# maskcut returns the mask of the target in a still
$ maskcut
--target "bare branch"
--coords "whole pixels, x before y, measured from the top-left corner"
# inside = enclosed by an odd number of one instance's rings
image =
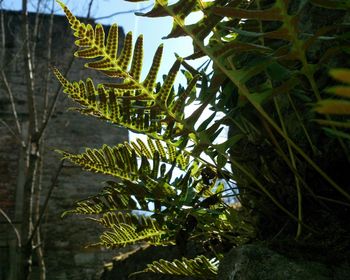
[[[46,211],[48,204],[49,201],[54,188],[56,186],[58,179],[59,176],[63,167],[64,161],[65,160],[62,160],[56,172],[52,178],[52,182],[47,195],[45,199],[45,201],[40,213],[39,217],[34,226],[30,236],[28,240],[28,243],[30,243],[35,235],[37,230],[41,223],[41,221]]]
[[[15,121],[17,132],[16,138],[21,138],[22,132],[21,127],[18,116],[15,103],[14,100],[13,92],[12,91],[6,75],[4,71],[2,70],[1,71],[1,78],[3,82],[5,90],[9,98],[11,106],[12,113]],[[0,14],[0,18],[1,38],[1,59],[2,63],[0,64],[4,64],[3,63],[5,59],[5,53],[6,47],[5,49],[6,35],[4,21],[4,14],[2,9],[1,8]],[[20,144],[22,141],[22,139],[20,139]],[[3,65],[1,65],[3,69]],[[6,125],[8,128],[10,127]],[[10,131],[12,131],[11,128]]]
[[[0,207],[0,212],[2,215],[7,221],[11,226],[16,236],[18,248],[19,247],[20,249],[21,245],[21,240],[20,235],[17,229],[10,218],[8,216]]]
[[[35,67],[36,69],[35,60],[35,54],[37,42],[36,38],[38,37],[39,27],[40,12],[40,8],[42,0],[39,0],[36,7],[35,18],[34,28],[33,33],[33,37],[31,38],[34,38],[32,45],[31,55],[32,61],[33,73],[35,73]]]
[[[4,127],[6,127],[9,131],[15,138],[18,143],[24,147],[25,145],[25,144],[21,137],[14,131],[12,129],[3,119],[0,119],[0,123],[2,123]]]
[[[90,18],[92,5],[93,5],[94,0],[90,0],[88,8],[87,18]]]
[[[136,10],[128,10],[124,11],[116,12],[112,14],[105,16],[94,18],[94,20],[98,20],[110,18],[118,15],[125,14],[140,12],[148,9],[154,5],[152,4],[150,5],[149,5],[140,9]]]
[[[35,138],[36,138],[37,142],[42,137],[51,118],[53,114],[56,107],[57,102],[59,94],[61,90],[62,86],[60,84],[57,89],[51,102],[51,104],[49,108],[42,124],[38,130],[38,131]],[[64,74],[65,75],[67,75],[69,71],[72,66],[74,61],[74,57],[72,56],[70,60],[67,68]]]
[[[35,99],[34,88],[34,81],[33,68],[30,47],[30,41],[29,26],[28,17],[27,0],[22,0],[22,11],[23,31],[22,29],[23,35],[24,47],[23,56],[24,68],[26,80],[27,88],[27,93],[29,120],[29,131],[32,136],[37,130],[37,116]]]
[[[13,93],[7,79],[6,75],[4,71],[0,71],[1,77],[1,79],[4,85],[5,89],[6,92],[10,101],[11,106],[11,110],[14,118],[17,132],[16,137],[16,138],[20,138],[20,142],[23,142],[22,137],[22,131],[16,108],[16,105],[15,105]]]
[[[54,5],[55,1],[53,0],[51,10],[49,22],[48,40],[47,45],[47,58],[46,56],[47,70],[51,69],[50,68],[50,64],[52,57],[52,38],[53,32],[54,12]],[[48,112],[49,100],[48,96],[49,88],[49,78],[51,71],[46,71],[45,82],[44,103],[44,109],[43,114],[42,123],[43,125],[46,121],[47,116],[48,118]]]

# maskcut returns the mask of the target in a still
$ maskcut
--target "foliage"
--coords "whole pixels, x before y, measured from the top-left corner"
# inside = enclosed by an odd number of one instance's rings
[[[327,132],[337,137],[344,138],[350,141],[350,133],[340,131],[334,128],[338,127],[338,128],[342,129],[349,129],[350,127],[349,119],[350,111],[350,102],[346,98],[350,99],[350,70],[346,69],[333,69],[330,73],[333,78],[341,82],[345,83],[345,85],[338,85],[327,89],[327,92],[334,95],[339,97],[343,97],[343,99],[328,99],[322,100],[317,103],[316,111],[321,114],[338,115],[346,115],[346,117],[336,121],[334,120],[318,120],[319,123],[330,127],[324,128]]]
[[[324,100],[323,92],[332,83],[328,77],[329,67],[348,67],[346,62],[349,26],[345,21],[348,6],[347,2],[270,0],[244,1],[217,0],[213,1],[181,0],[169,5],[167,1],[156,0],[153,9],[141,16],[153,17],[172,16],[173,27],[167,38],[189,36],[193,39],[194,53],[185,59],[178,58],[162,83],[156,83],[156,77],[161,61],[162,45],[156,51],[152,65],[144,81],[140,81],[143,49],[142,36],[138,37],[132,52],[132,34],[127,34],[120,54],[117,48],[117,28],[115,24],[110,28],[107,38],[101,25],[92,26],[83,24],[60,2],[68,18],[79,48],[75,55],[88,60],[96,59],[84,65],[111,77],[116,82],[95,86],[90,78],[85,82],[69,82],[56,68],[55,73],[63,86],[65,93],[79,104],[78,111],[146,135],[148,144],[140,140],[111,147],[106,146],[77,155],[61,151],[64,157],[90,171],[98,172],[120,178],[121,182],[109,181],[100,194],[77,203],[72,213],[91,214],[138,210],[151,212],[150,226],[157,236],[156,243],[164,245],[174,241],[182,251],[189,239],[209,245],[211,252],[216,254],[253,239],[256,231],[258,239],[275,240],[296,237],[299,243],[323,240],[322,245],[329,249],[338,241],[337,250],[345,248],[350,240],[341,240],[340,234],[350,231],[346,221],[350,197],[346,167],[350,164],[348,122],[345,118],[334,120],[330,115],[336,112],[348,114],[348,101],[341,99]],[[213,72],[205,73],[206,68],[195,70],[186,62],[206,55],[212,63]],[[174,82],[181,65],[188,80],[187,87],[174,91]],[[197,23],[186,25],[185,18],[195,11],[203,11],[203,16]],[[348,70],[333,70],[332,76],[348,84]],[[342,97],[348,98],[348,86],[337,86],[328,90]],[[224,127],[229,129],[228,140],[222,143],[214,142]],[[235,210],[223,199],[229,196],[239,200],[242,207]],[[184,113],[184,108],[195,101],[200,105],[188,117]],[[207,107],[214,112],[204,122],[198,118]],[[112,240],[104,239],[103,245],[113,246],[118,244],[117,237]],[[134,227],[131,235],[140,233],[140,240],[148,236]],[[329,220],[336,221],[337,228],[324,226]],[[166,262],[159,262],[150,267],[173,266]],[[127,231],[131,225],[122,224],[118,231]],[[317,17],[321,13],[329,15],[326,19]],[[180,170],[180,176],[174,175],[176,169]],[[207,155],[212,161],[205,160],[203,154]],[[131,244],[137,240],[130,237]],[[224,117],[217,117],[219,111]]]
[[[146,272],[152,272],[156,273],[169,274],[183,276],[194,276],[198,278],[211,279],[216,279],[217,272],[218,268],[218,261],[214,259],[210,260],[203,256],[199,256],[194,259],[189,259],[183,258],[182,261],[178,260],[171,262],[163,260],[156,261],[151,264],[147,265],[147,268],[142,271],[134,273],[129,276],[135,275],[139,273]]]

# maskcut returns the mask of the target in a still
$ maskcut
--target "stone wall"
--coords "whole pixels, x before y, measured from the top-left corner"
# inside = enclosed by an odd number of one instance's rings
[[[70,216],[61,220],[62,212],[69,209],[75,201],[89,196],[96,193],[102,186],[102,182],[109,178],[82,171],[72,165],[63,169],[54,190],[45,215],[42,229],[44,250],[47,272],[47,279],[73,280],[78,279],[97,279],[99,271],[103,269],[103,263],[110,260],[117,252],[98,249],[84,249],[85,244],[97,242],[99,228],[78,216]],[[78,113],[66,110],[74,104],[64,96],[60,94],[56,109],[45,136],[45,148],[42,179],[42,203],[51,185],[52,177],[60,164],[59,157],[53,149],[60,149],[75,152],[81,152],[86,147],[101,147],[103,143],[113,145],[127,140],[127,131],[96,119],[79,115]],[[5,65],[4,69],[15,97],[15,101],[22,127],[28,126],[28,116],[26,96],[26,84],[22,68],[21,50],[23,43],[20,36],[21,20],[20,14],[16,12],[5,12],[6,43],[5,58],[0,64]],[[21,221],[14,221],[14,211],[20,148],[14,137],[5,126],[0,125],[0,208],[4,210],[18,227]],[[74,47],[73,38],[65,17],[55,15],[54,20],[53,44],[52,48],[53,56],[50,64],[56,66],[64,72],[72,56]],[[35,57],[37,66],[35,70],[37,81],[35,89],[39,115],[43,113],[44,101],[43,94],[45,90],[42,83],[45,74],[48,70],[46,62],[48,35],[48,15],[40,15],[39,36],[33,41],[36,45]],[[8,265],[9,253],[8,246],[9,240],[14,238],[13,232],[0,214],[0,280],[5,279]],[[68,74],[69,80],[75,80],[84,79],[90,76],[96,77],[95,81],[106,81],[105,77],[95,72],[91,72],[83,68],[83,62],[75,60]],[[0,118],[9,124],[10,128],[15,129],[9,101],[2,83],[0,89]],[[49,91],[49,98],[53,96],[59,86],[55,78],[50,75]],[[38,279],[36,259],[34,259],[34,272],[33,279]],[[30,15],[31,28],[33,28],[34,15]],[[120,40],[124,35],[123,30],[120,29]]]

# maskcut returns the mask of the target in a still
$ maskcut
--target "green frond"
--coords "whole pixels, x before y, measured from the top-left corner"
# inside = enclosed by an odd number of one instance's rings
[[[194,92],[198,76],[192,80],[184,93],[179,96],[172,94],[174,82],[181,64],[181,58],[177,59],[162,84],[158,88],[155,84],[162,56],[163,46],[159,46],[154,56],[153,62],[144,81],[140,81],[141,71],[143,64],[143,36],[139,36],[133,49],[132,35],[131,31],[126,35],[120,55],[118,57],[118,28],[115,24],[111,26],[106,40],[103,27],[98,23],[94,29],[90,24],[81,23],[62,2],[58,1],[62,7],[74,32],[79,50],[74,54],[78,57],[86,59],[94,59],[94,61],[86,63],[86,67],[100,71],[112,78],[121,78],[120,83],[107,83],[95,86],[89,78],[86,82],[68,82],[56,68],[54,72],[64,88],[64,92],[82,106],[74,109],[82,114],[94,116],[140,133],[144,133],[158,139],[173,139],[187,133],[184,125],[183,114],[183,106],[188,96]],[[195,1],[177,4],[173,8],[177,10],[181,8],[186,14],[188,4],[198,6]]]
[[[119,224],[121,225],[111,227],[111,231],[107,231],[103,233],[100,237],[100,242],[93,245],[98,245],[108,247],[106,248],[124,247],[128,245],[132,245],[137,243],[146,242],[151,245],[163,246],[164,245],[170,245],[171,242],[162,240],[163,235],[167,234],[167,230],[161,230],[152,228],[148,228],[141,231],[137,232],[135,227],[131,225],[125,224]]]
[[[181,26],[185,22],[185,18],[191,14],[191,13],[203,10],[209,6],[207,2],[195,0],[180,0],[173,4],[169,5],[167,1],[155,1],[154,6],[150,12],[144,13],[135,13],[140,16],[151,17],[156,17],[173,16],[173,24],[172,29],[168,35],[164,38],[174,38],[187,35]],[[129,2],[134,2],[133,0]]]
[[[110,211],[125,210],[140,210],[149,211],[148,206],[143,207],[144,203],[141,201],[145,198],[142,198],[150,196],[147,190],[141,186],[137,184],[130,182],[119,183],[111,181],[108,181],[106,186],[97,194],[80,201],[75,202],[72,210],[65,211],[62,216],[69,214],[85,214],[83,215],[105,213]]]
[[[159,46],[155,54],[153,62],[146,78],[142,83],[140,79],[143,60],[143,39],[142,35],[138,37],[133,50],[132,33],[127,33],[123,43],[123,47],[119,57],[117,56],[118,50],[118,28],[116,24],[112,25],[107,36],[107,42],[105,39],[105,34],[102,25],[97,24],[94,30],[90,24],[81,23],[69,10],[62,2],[58,1],[65,13],[74,32],[74,36],[77,37],[76,44],[80,48],[75,54],[75,56],[86,59],[96,58],[97,60],[87,63],[85,66],[102,72],[107,75],[114,78],[122,78],[123,82],[114,84],[110,83],[104,85],[108,87],[124,89],[123,96],[132,96],[139,95],[145,97],[149,100],[157,101],[159,96],[163,97],[158,101],[163,103],[163,107],[167,96],[169,88],[173,87],[174,79],[178,70],[177,61],[169,73],[165,84],[161,90],[161,94],[156,95],[155,88],[156,77],[159,69],[162,55],[163,46]]]
[[[116,225],[124,224],[128,224],[128,225],[137,227],[137,229],[143,229],[149,227],[159,228],[157,222],[153,219],[147,216],[139,216],[134,214],[118,212],[117,213],[113,212],[107,212],[100,218],[90,218],[90,219],[99,223],[108,228],[111,228]]]
[[[83,114],[96,117],[103,120],[107,120],[112,123],[135,131],[145,133],[161,139],[172,139],[176,135],[180,135],[185,133],[183,125],[183,108],[185,100],[194,90],[198,77],[193,78],[184,93],[175,99],[169,100],[171,90],[179,65],[179,61],[169,72],[168,77],[156,95],[156,100],[151,99],[145,95],[135,95],[138,90],[132,90],[98,84],[96,87],[91,79],[87,79],[86,82],[81,81],[77,82],[70,82],[64,78],[58,69],[54,68],[54,73],[62,85],[65,93],[72,99],[81,106],[73,109]],[[150,76],[146,83],[155,83]],[[171,110],[166,109],[170,103]]]
[[[193,259],[189,259],[183,258],[180,260],[176,259],[172,262],[164,260],[155,261],[151,264],[148,264],[146,269],[132,274],[129,276],[135,275],[141,273],[150,272],[164,274],[183,276],[187,276],[192,277],[204,279],[216,279],[218,269],[219,261],[214,258],[210,260],[206,257],[202,255]]]
[[[81,154],[73,154],[62,151],[58,151],[66,159],[86,170],[109,175],[134,183],[144,186],[147,192],[141,192],[146,195],[157,198],[166,197],[171,197],[175,195],[175,191],[170,184],[170,176],[164,176],[160,167],[161,162],[176,166],[185,171],[189,169],[192,163],[190,159],[189,155],[177,148],[169,142],[165,143],[166,149],[163,145],[161,141],[148,139],[147,144],[139,139],[136,142],[120,144],[112,147],[105,145],[100,149],[91,149],[87,148],[85,152]],[[117,195],[121,195],[113,204],[111,193],[105,193],[110,201],[108,206],[117,208],[129,206],[133,201],[121,196],[125,194],[137,195],[137,193],[128,193],[121,189]],[[97,207],[96,211],[101,211],[107,206],[105,201],[98,204],[93,207]],[[92,211],[90,203],[87,201],[77,206],[81,207],[86,206],[86,212]],[[137,159],[141,160],[139,163]]]
[[[168,245],[172,244],[172,241],[167,239],[166,235],[170,232],[163,226],[161,227],[156,220],[146,216],[139,216],[132,214],[124,214],[120,212],[116,213],[109,212],[105,213],[100,219],[90,218],[90,219],[101,224],[110,230],[103,233],[100,237],[100,241],[97,245],[104,246],[108,248],[121,247],[138,243],[145,242],[151,245]]]
[[[332,98],[324,99],[317,102],[315,108],[315,112],[325,115],[331,115],[340,118],[337,120],[332,120],[329,118],[325,120],[315,120],[322,125],[330,126],[330,128],[326,127],[325,126],[324,130],[331,135],[348,140],[350,140],[350,132],[349,134],[350,123],[350,69],[332,69],[329,74],[336,80],[343,83],[342,85],[337,85],[326,89],[326,92],[332,95],[338,99]],[[337,129],[345,129],[345,131],[340,131]]]

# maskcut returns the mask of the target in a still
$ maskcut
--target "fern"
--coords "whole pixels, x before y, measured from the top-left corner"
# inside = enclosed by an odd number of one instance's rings
[[[350,197],[347,185],[334,172],[333,163],[342,162],[348,155],[348,108],[348,72],[332,72],[335,78],[347,84],[330,89],[337,98],[323,100],[324,81],[330,59],[346,54],[348,24],[306,24],[307,12],[316,7],[322,11],[339,10],[343,19],[348,5],[343,1],[328,1],[322,0],[300,1],[277,0],[243,1],[218,0],[214,1],[180,0],[170,4],[166,1],[155,0],[153,10],[141,15],[148,17],[172,16],[173,26],[167,38],[190,36],[194,46],[193,54],[184,59],[178,57],[163,82],[156,85],[156,77],[161,61],[162,45],[157,50],[151,67],[144,81],[140,80],[143,51],[143,38],[139,36],[133,48],[132,33],[127,33],[120,56],[117,49],[117,25],[112,25],[106,40],[102,26],[93,27],[82,23],[60,2],[73,29],[79,49],[75,56],[91,61],[85,65],[119,81],[94,86],[93,80],[70,82],[55,69],[55,74],[63,86],[66,94],[79,104],[78,111],[83,114],[91,115],[148,136],[147,144],[140,140],[111,147],[106,146],[77,155],[62,152],[64,157],[90,171],[106,174],[121,179],[119,183],[111,181],[98,195],[79,202],[69,213],[105,215],[100,219],[93,219],[109,228],[102,236],[99,245],[112,247],[141,242],[163,245],[176,240],[179,247],[183,246],[189,238],[205,243],[214,240],[221,244],[238,245],[255,238],[255,230],[272,239],[279,235],[289,238],[295,229],[296,240],[320,227],[318,207],[333,216],[325,202],[344,206]],[[169,262],[163,261],[155,262],[143,271],[195,276],[205,278],[214,277],[216,270],[205,257],[197,259]],[[199,77],[197,72],[186,61],[207,55],[213,63],[213,72]],[[153,219],[146,222],[110,212],[134,210],[150,211]],[[173,85],[181,65],[187,70],[188,86],[175,91]],[[223,199],[227,194],[240,197],[243,209],[230,209]],[[337,116],[326,116],[317,122],[326,127],[323,131],[314,120],[315,111],[309,105],[317,103],[316,112]],[[229,127],[229,138],[223,143],[213,143],[224,127]],[[204,14],[196,23],[187,25],[184,20],[198,10]],[[199,107],[188,116],[184,116],[184,107],[194,100],[199,103]],[[220,180],[236,181],[239,193],[233,188],[226,190]],[[214,112],[201,123],[197,120],[207,107]],[[174,176],[174,169],[181,169],[181,175]],[[210,162],[202,158],[203,153],[210,157]],[[326,161],[320,159],[320,155],[329,155]],[[155,206],[152,211],[148,206],[151,202]],[[330,135],[322,144],[318,141]],[[232,173],[225,168],[231,164]],[[286,217],[295,223],[286,222]],[[335,64],[341,64],[341,58]],[[224,117],[218,117],[220,111]]]
[[[171,240],[167,240],[164,236],[169,235],[169,231],[164,226],[162,227],[153,219],[149,217],[143,216],[141,218],[134,215],[118,213],[119,214],[111,213],[110,212],[105,214],[99,219],[91,218],[90,219],[99,223],[109,229],[100,236],[100,242],[92,246],[104,246],[108,248],[121,247],[138,243],[145,242],[151,245],[169,245],[173,243]]]
[[[189,276],[204,279],[217,279],[218,262],[215,258],[210,260],[204,256],[198,256],[197,258],[191,259],[182,258],[182,260],[175,260],[171,262],[164,260],[155,261],[151,264],[147,265],[147,268],[141,271],[134,273],[130,274],[130,278],[131,277],[140,273],[151,272],[155,273],[175,275],[182,276]]]
[[[345,119],[337,121],[328,119],[324,120],[317,120],[321,125],[331,126],[331,128],[324,128],[327,132],[337,137],[341,137],[345,139],[350,140],[350,134],[344,131],[340,131],[334,128],[337,127],[343,129],[349,129],[350,125],[349,118],[346,116],[350,115],[350,101],[347,100],[350,98],[350,70],[346,69],[333,69],[330,73],[333,78],[340,82],[342,82],[346,85],[338,85],[327,89],[327,92],[343,99],[327,99],[320,101],[316,104],[316,110],[318,113],[332,115],[344,115]]]
[[[123,78],[121,83],[109,83],[95,87],[91,79],[87,79],[86,84],[82,81],[72,83],[66,80],[56,68],[54,72],[64,88],[64,92],[71,98],[79,103],[82,107],[77,109],[81,113],[97,117],[139,132],[148,133],[155,137],[164,130],[165,137],[170,138],[179,134],[184,122],[182,110],[186,99],[192,91],[199,77],[194,77],[189,83],[188,89],[176,100],[170,95],[181,61],[177,60],[170,70],[164,82],[158,90],[156,86],[156,79],[161,60],[163,47],[161,44],[155,54],[152,65],[144,81],[140,82],[143,54],[143,39],[141,35],[137,40],[132,53],[132,35],[130,31],[126,36],[121,54],[117,57],[118,49],[118,30],[117,25],[111,25],[106,41],[103,26],[97,24],[94,30],[90,24],[81,23],[62,2],[58,1],[66,14],[74,32],[74,36],[78,38],[75,43],[80,48],[74,55],[80,58],[89,59],[99,59],[84,65],[88,68],[97,70],[113,78]],[[170,130],[175,131],[169,136]]]

